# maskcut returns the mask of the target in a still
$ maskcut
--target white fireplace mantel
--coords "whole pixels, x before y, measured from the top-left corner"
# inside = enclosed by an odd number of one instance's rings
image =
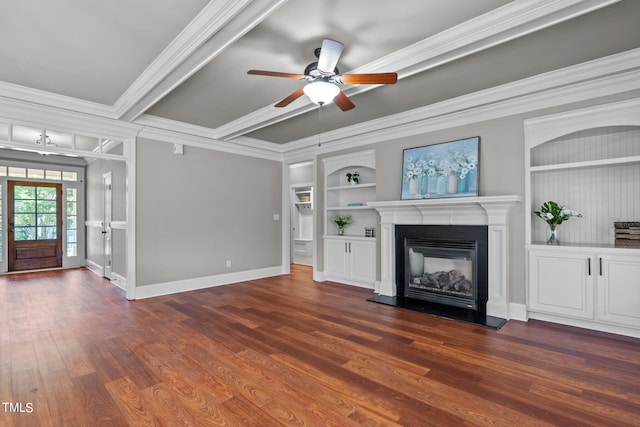
[[[381,219],[380,241],[381,245],[381,279],[378,293],[385,296],[396,297],[395,252],[395,225],[488,225],[488,290],[487,315],[508,319],[509,313],[508,279],[509,275],[508,264],[509,243],[508,236],[508,215],[515,204],[521,202],[521,197],[516,195],[506,195],[504,196],[488,196],[375,202],[366,203],[379,212]]]

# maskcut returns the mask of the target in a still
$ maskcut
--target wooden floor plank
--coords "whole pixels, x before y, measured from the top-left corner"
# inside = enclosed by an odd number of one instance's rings
[[[0,276],[0,401],[33,405],[33,413],[0,412],[0,426],[166,425],[299,426],[551,426],[640,426],[640,340],[539,321],[509,322],[498,330],[369,302],[370,290],[328,282],[313,282],[310,267],[293,265],[291,274],[136,301],[127,301],[122,290],[84,268]]]

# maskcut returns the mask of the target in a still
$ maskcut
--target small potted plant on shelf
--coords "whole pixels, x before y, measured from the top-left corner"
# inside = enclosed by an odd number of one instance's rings
[[[543,219],[547,224],[547,244],[559,244],[558,233],[557,226],[572,217],[582,217],[582,215],[576,211],[564,207],[553,201],[548,201],[543,203],[539,211],[534,211],[534,214]]]
[[[355,172],[350,172],[346,173],[347,181],[352,185],[359,183],[359,172],[357,171],[353,171]]]
[[[344,226],[350,224],[352,220],[352,216],[347,214],[347,215],[338,214],[331,216],[331,220],[338,226],[338,235],[341,235],[340,236],[344,235]]]

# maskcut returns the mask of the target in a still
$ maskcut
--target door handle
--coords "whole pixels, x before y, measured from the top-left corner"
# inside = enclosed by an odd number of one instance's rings
[[[589,256],[588,261],[588,276],[591,276],[591,259]]]
[[[349,242],[349,253],[351,253],[351,242]]]
[[[345,242],[345,253],[347,253],[347,242]]]

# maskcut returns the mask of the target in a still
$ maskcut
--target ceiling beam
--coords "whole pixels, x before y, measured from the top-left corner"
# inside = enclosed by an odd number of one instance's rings
[[[231,44],[263,20],[287,0],[212,0],[148,67],[113,105],[117,118],[127,121],[133,121],[148,109],[205,65]]]
[[[399,80],[451,62],[461,58],[574,18],[620,1],[621,0],[518,0],[458,25],[370,63],[350,71],[346,73],[367,73],[391,71],[397,71]],[[215,138],[222,140],[229,140],[265,127],[311,111],[318,107],[303,96],[285,108],[275,108],[269,105],[221,126],[214,130]],[[347,88],[343,91],[350,97],[376,88],[381,85],[362,85]]]

